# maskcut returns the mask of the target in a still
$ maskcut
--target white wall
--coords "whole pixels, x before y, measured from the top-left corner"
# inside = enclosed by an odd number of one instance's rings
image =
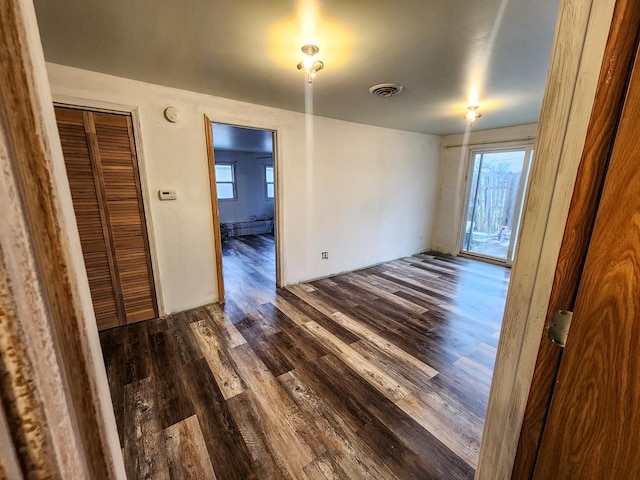
[[[217,300],[213,246],[213,236],[203,115],[207,114],[212,121],[276,130],[276,167],[280,182],[276,193],[282,213],[283,281],[288,284],[357,268],[407,255],[429,248],[435,209],[439,145],[440,137],[382,128],[318,117],[165,87],[48,63],[48,73],[55,101],[115,108],[134,107],[140,122],[142,162],[141,168],[152,224],[151,234],[157,256],[157,269],[164,308],[167,314]],[[177,201],[159,202],[156,190],[167,187],[177,188]],[[173,125],[163,118],[163,110],[171,105],[179,109],[182,119]],[[329,251],[329,260],[321,260],[320,251]]]
[[[274,199],[266,199],[265,166],[272,165],[272,159],[260,159],[266,154],[247,152],[226,151],[215,149],[215,163],[231,163],[235,164],[236,184],[236,199],[218,200],[220,223],[248,221],[253,216],[260,218],[267,216],[273,219],[274,213]]]
[[[483,131],[472,131],[465,139],[465,134],[453,135],[442,137],[440,153],[438,180],[438,198],[431,244],[433,250],[447,254],[455,255],[459,254],[459,245],[463,207],[467,188],[465,179],[468,169],[468,158],[470,149],[479,148],[503,148],[511,146],[533,143],[537,128],[537,124],[524,125]],[[504,143],[505,141],[525,138],[531,139],[512,143]],[[466,147],[450,147],[463,144],[482,144]]]

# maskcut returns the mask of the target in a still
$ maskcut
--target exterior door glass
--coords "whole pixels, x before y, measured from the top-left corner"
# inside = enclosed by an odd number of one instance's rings
[[[519,228],[521,212],[532,152],[531,147],[511,150],[472,152],[469,190],[463,226],[461,253],[494,259],[508,264],[513,260],[515,241]]]

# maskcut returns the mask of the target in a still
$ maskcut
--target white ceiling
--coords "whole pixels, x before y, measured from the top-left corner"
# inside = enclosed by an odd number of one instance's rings
[[[425,133],[442,134],[459,133],[465,130],[464,114],[469,103],[479,103],[482,116],[474,128],[487,129],[536,122],[539,114],[559,0],[187,0],[34,0],[45,53],[48,61],[140,80],[260,104],[351,121]],[[312,42],[320,47],[318,58],[326,64],[308,90],[304,74],[295,68],[301,57],[300,46]],[[368,93],[369,86],[387,81],[403,84],[406,90],[392,98],[378,98]]]

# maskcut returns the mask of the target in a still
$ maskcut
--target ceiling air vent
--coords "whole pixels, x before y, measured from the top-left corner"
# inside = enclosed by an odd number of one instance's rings
[[[369,92],[374,95],[379,97],[386,98],[390,97],[399,93],[403,90],[404,86],[394,83],[382,83],[370,87]]]

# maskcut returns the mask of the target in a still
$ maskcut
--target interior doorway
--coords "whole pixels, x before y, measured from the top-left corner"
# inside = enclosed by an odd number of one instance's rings
[[[219,301],[224,304],[228,297],[238,302],[249,297],[252,290],[258,291],[266,288],[274,291],[279,282],[279,271],[277,257],[277,197],[277,173],[274,159],[275,131],[217,123],[206,119],[209,150],[209,164],[215,236]]]
[[[492,149],[472,150],[470,154],[467,192],[462,226],[460,254],[508,265],[513,263],[516,241],[518,236],[522,212],[533,152],[533,145],[507,149]]]

